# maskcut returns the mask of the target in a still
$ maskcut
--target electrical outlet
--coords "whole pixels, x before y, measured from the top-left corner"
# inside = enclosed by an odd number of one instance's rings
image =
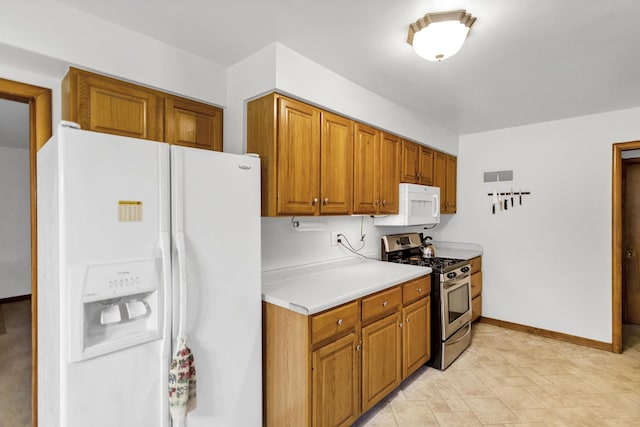
[[[339,245],[338,241],[339,237],[338,236],[342,233],[336,232],[332,232],[331,235],[331,245],[333,246],[337,246]]]

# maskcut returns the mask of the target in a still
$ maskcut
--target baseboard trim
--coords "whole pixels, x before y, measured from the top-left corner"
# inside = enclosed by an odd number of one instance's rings
[[[612,344],[586,338],[566,334],[534,327],[486,317],[480,317],[478,322],[494,325],[508,329],[544,337],[592,348],[612,352],[613,348]]]

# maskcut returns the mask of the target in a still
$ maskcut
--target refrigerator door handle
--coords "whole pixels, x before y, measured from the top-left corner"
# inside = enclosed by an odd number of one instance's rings
[[[170,335],[171,323],[171,268],[170,245],[170,238],[168,232],[160,232],[160,240],[159,245],[162,263],[162,287],[164,298],[164,310],[163,337],[165,337],[162,352],[163,357],[170,357],[171,343]]]
[[[177,339],[179,343],[182,340],[186,340],[187,328],[187,301],[188,295],[186,267],[186,251],[184,234],[182,231],[175,233],[177,258],[178,260],[179,295],[179,318]]]

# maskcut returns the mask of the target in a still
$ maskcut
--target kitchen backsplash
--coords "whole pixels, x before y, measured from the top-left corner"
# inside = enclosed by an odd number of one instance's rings
[[[348,257],[357,256],[341,246],[331,246],[332,231],[344,234],[355,249],[359,249],[363,244],[360,239],[361,231],[365,235],[363,248],[357,253],[378,259],[380,255],[380,236],[387,234],[401,233],[409,231],[422,232],[437,239],[436,229],[426,230],[422,226],[410,227],[377,227],[373,225],[373,219],[368,216],[326,216],[321,217],[294,217],[304,224],[326,222],[326,228],[318,231],[295,231],[291,217],[276,218],[270,217],[262,217],[262,270],[264,271],[331,260]]]

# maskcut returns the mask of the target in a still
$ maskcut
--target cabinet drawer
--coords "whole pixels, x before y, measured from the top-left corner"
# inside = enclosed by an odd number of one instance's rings
[[[471,286],[471,297],[473,298],[481,294],[482,290],[482,272],[478,272],[473,274],[472,274],[470,278]]]
[[[395,312],[402,305],[402,290],[400,286],[397,286],[393,288],[386,290],[374,295],[367,297],[362,300],[362,321],[365,322],[379,318],[389,313]]]
[[[478,296],[472,299],[472,322],[482,315],[482,295],[478,295]]]
[[[352,329],[353,329],[358,321],[359,314],[357,301],[352,302],[344,305],[316,315],[311,318],[311,335],[312,345]]]
[[[470,260],[470,266],[471,270],[470,273],[473,274],[477,272],[481,271],[481,261],[482,257],[478,256]]]
[[[407,305],[407,304],[420,298],[424,297],[430,293],[431,286],[430,281],[430,276],[424,276],[406,283],[402,285],[402,295],[403,305]]]

